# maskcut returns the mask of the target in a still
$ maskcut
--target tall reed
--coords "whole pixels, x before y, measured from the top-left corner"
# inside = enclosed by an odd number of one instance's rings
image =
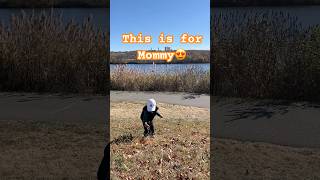
[[[58,7],[67,8],[69,7],[76,8],[74,7],[89,8],[95,7],[100,8],[105,8],[109,7],[110,0],[101,1],[103,0],[27,0],[29,1],[23,0],[1,0],[0,2],[0,6],[6,8],[45,8]]]
[[[160,73],[155,71],[151,72],[145,72],[142,70],[137,70],[128,68],[127,65],[118,65],[111,73],[111,90],[116,90],[139,91],[162,91],[181,92],[204,93],[209,93],[210,81],[210,72],[202,70],[196,67],[192,67],[179,70],[174,72],[169,70]]]
[[[320,61],[319,48],[319,28],[315,26],[307,28],[303,28],[295,16],[279,12],[267,12],[262,14],[242,13],[236,11],[228,14],[221,14],[212,16],[211,53],[213,64],[213,84],[212,93],[215,95],[245,97],[266,98],[292,99],[305,100],[320,100],[320,96],[316,92],[320,91],[319,65]]]
[[[38,14],[33,13],[29,14],[22,12],[18,15],[14,15],[9,24],[1,24],[0,29],[0,91],[7,91],[59,92],[82,93],[103,93],[107,92],[109,71],[108,70],[108,38],[105,33],[95,28],[90,18],[84,20],[82,24],[77,23],[71,20],[67,23],[62,21],[62,16],[56,14],[52,11],[48,13],[44,11]]]

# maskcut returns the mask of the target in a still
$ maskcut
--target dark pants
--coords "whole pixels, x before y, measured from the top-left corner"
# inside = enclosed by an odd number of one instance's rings
[[[145,124],[143,122],[144,132],[144,136],[153,135],[154,135],[154,126],[152,121],[147,121],[148,126],[149,124],[149,130],[146,126],[145,128]]]

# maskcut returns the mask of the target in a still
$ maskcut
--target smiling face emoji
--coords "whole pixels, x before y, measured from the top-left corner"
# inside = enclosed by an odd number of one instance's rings
[[[182,49],[178,49],[175,54],[175,55],[178,60],[184,60],[186,56],[186,52]]]

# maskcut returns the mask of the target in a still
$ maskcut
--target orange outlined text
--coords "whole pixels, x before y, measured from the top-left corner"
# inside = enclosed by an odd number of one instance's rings
[[[171,52],[157,51],[149,51],[141,50],[137,50],[137,60],[166,60],[167,62],[171,62],[173,59],[175,55],[175,52]]]
[[[152,43],[152,37],[150,36],[142,36],[142,35],[141,31],[136,37],[133,33],[126,34],[122,34],[122,43],[127,44],[148,44]]]
[[[142,33],[140,32],[136,35],[130,32],[131,33],[126,34],[122,34],[122,43],[127,44],[151,44],[152,42],[152,36],[148,35],[142,35]],[[183,33],[180,37],[180,43],[183,44],[201,44],[203,40],[203,36],[201,35],[192,35],[187,33]],[[161,44],[172,44],[174,41],[174,36],[172,35],[166,35],[162,32],[161,32],[158,38],[158,43]]]
[[[201,44],[203,39],[203,36],[199,35],[194,36],[187,33],[183,33],[180,37],[180,43],[184,44],[188,43],[193,44]]]

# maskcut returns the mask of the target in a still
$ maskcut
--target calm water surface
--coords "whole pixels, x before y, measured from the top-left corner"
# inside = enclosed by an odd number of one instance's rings
[[[149,64],[126,64],[125,67],[129,69],[135,70],[143,72],[150,72],[154,71],[158,73],[170,73],[179,71],[183,71],[190,68],[194,68],[198,70],[203,71],[205,72],[210,71],[210,65],[209,63],[205,63],[203,64],[155,64],[157,65]],[[110,67],[111,72],[115,70],[117,66],[119,66],[120,65],[111,64]]]

